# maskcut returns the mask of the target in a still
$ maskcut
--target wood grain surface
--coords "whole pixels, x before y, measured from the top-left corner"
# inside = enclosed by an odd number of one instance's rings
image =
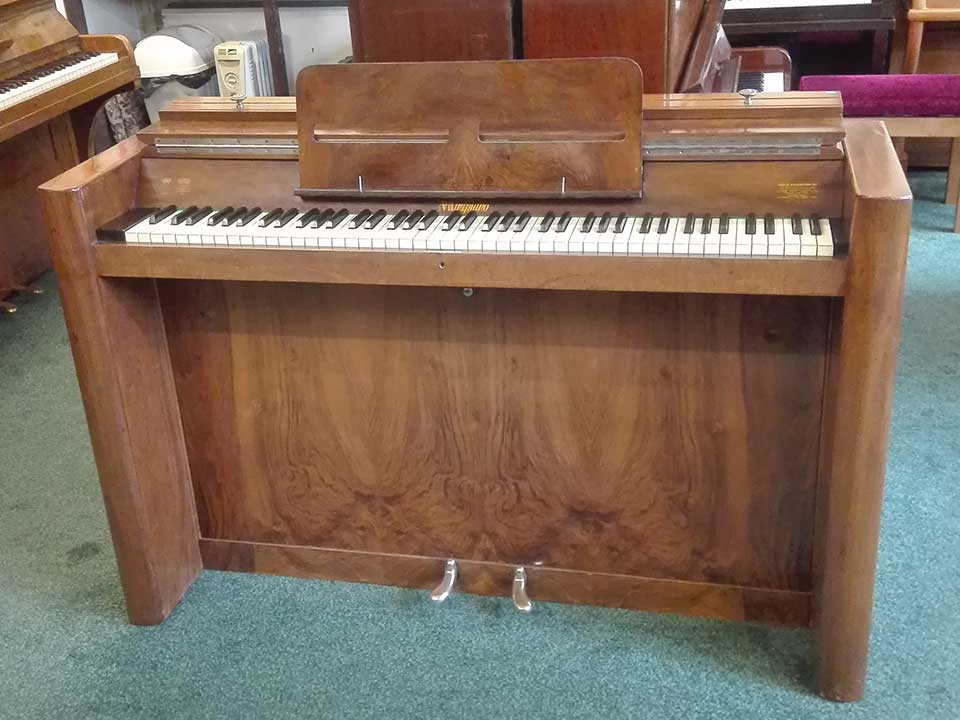
[[[130,620],[137,624],[157,624],[167,617],[200,570],[197,522],[181,423],[155,281],[101,279],[95,274],[92,253],[96,228],[132,206],[139,177],[139,156],[144,146],[133,137],[42,187],[40,194],[69,335]]]
[[[542,562],[550,567],[808,592],[827,310],[823,300],[480,290],[468,299],[459,290],[224,283],[163,283],[160,287],[203,537],[380,552],[520,563]]]
[[[514,37],[514,0],[463,0],[453,3],[448,0],[349,0],[350,25],[354,62],[402,62],[492,60],[511,59],[516,57]]]
[[[639,197],[641,189],[641,143],[642,73],[636,63],[622,58],[540,62],[400,63],[310,66],[299,73],[297,87],[297,116],[300,157],[300,186],[303,190],[374,195],[401,192],[417,195],[441,193],[522,195],[529,194],[571,195],[586,193]]]

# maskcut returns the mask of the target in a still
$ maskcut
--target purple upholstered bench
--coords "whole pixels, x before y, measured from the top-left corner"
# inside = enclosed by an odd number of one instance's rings
[[[838,91],[842,95],[845,116],[876,119],[883,121],[901,156],[906,138],[917,137],[949,138],[953,140],[948,175],[946,202],[957,205],[958,210],[955,218],[954,231],[960,233],[960,123],[960,75],[920,75],[807,76],[800,79],[799,89],[803,91]]]

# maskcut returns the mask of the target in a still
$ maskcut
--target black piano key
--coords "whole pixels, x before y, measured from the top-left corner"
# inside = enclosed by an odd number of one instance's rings
[[[701,233],[705,235],[712,232],[713,218],[709,213],[703,216],[701,223]]]
[[[720,235],[725,235],[729,233],[729,215],[726,213],[722,213],[719,220],[719,226],[718,230]]]
[[[667,232],[669,225],[670,217],[669,213],[662,213],[659,219],[657,229],[657,234],[664,234]]]
[[[474,211],[471,211],[464,216],[460,223],[459,228],[462,231],[468,230],[474,224],[478,217],[478,213]]]
[[[498,212],[494,212],[487,216],[487,217],[482,228],[483,232],[488,232],[494,229],[499,220],[502,215]]]
[[[757,218],[755,214],[751,213],[747,215],[745,222],[745,233],[748,235],[755,235],[757,230]]]
[[[436,221],[439,216],[439,212],[432,210],[426,214],[420,222],[419,230],[428,230]]]
[[[695,215],[692,213],[688,213],[685,218],[683,229],[683,233],[689,235],[694,233],[695,227]]]
[[[761,93],[764,89],[764,72],[740,72],[737,79],[737,90],[750,89],[754,89]]]
[[[556,231],[561,233],[565,232],[571,220],[571,215],[569,212],[563,212],[560,216],[557,224]]]
[[[336,228],[346,220],[350,213],[348,209],[345,208],[338,211],[327,221],[326,228],[328,229],[332,229]]]
[[[155,213],[158,209],[154,207],[140,207],[132,209],[98,229],[96,233],[98,241],[105,242],[125,242],[125,233],[148,217]]]
[[[524,230],[527,226],[531,218],[531,212],[524,211],[518,216],[516,221],[514,225],[514,232],[520,232]]]
[[[598,232],[603,233],[607,231],[612,216],[610,212],[606,212],[601,215],[599,220],[597,228]]]
[[[210,206],[204,206],[192,214],[186,221],[186,226],[193,226],[197,224],[213,212],[213,208]]]
[[[296,209],[287,209],[275,222],[273,227],[282,228],[288,224],[296,217],[300,214],[300,211]]]
[[[364,209],[356,214],[352,219],[349,225],[350,229],[355,229],[360,228],[367,219],[372,215],[372,211],[368,209]]]
[[[245,206],[242,206],[226,217],[222,222],[222,226],[231,226],[246,215],[249,209]]]
[[[178,211],[177,205],[169,205],[154,213],[151,217],[149,223],[152,224],[158,224]]]
[[[239,220],[237,223],[237,227],[245,227],[258,217],[264,211],[259,207],[253,207],[246,212]]]
[[[310,221],[310,228],[318,229],[330,220],[335,215],[335,210],[328,208],[321,212],[318,216]]]
[[[641,219],[640,228],[640,233],[649,233],[652,227],[653,219],[652,213],[645,213]]]
[[[234,212],[234,206],[229,206],[219,210],[209,217],[207,221],[209,226],[214,226],[218,225],[227,217]]]
[[[775,232],[775,220],[774,215],[769,213],[764,216],[764,233],[767,235],[773,235]]]
[[[517,215],[517,213],[511,211],[507,211],[502,217],[498,229],[500,232],[504,232],[508,230],[514,221]]]
[[[388,229],[394,230],[399,228],[410,214],[406,209],[401,209],[393,216],[388,224]]]
[[[443,223],[443,230],[448,231],[453,229],[456,225],[462,216],[462,212],[456,211],[447,215]]]
[[[179,226],[183,223],[199,209],[194,205],[178,212],[171,220],[171,225]]]
[[[369,218],[366,222],[365,227],[367,229],[375,229],[383,220],[386,216],[386,211],[381,209],[374,212]]]
[[[794,235],[802,235],[803,231],[802,226],[802,218],[799,213],[795,213],[791,219],[791,230]]]
[[[591,232],[596,219],[596,215],[591,212],[586,215],[583,219],[580,229],[581,233],[587,233]]]
[[[315,208],[310,210],[298,219],[296,226],[299,228],[304,228],[311,222],[318,218],[321,213],[321,209]]]
[[[281,208],[275,208],[267,213],[259,222],[259,226],[264,228],[269,226],[283,214],[284,210]]]
[[[550,229],[556,216],[554,212],[547,212],[542,218],[538,227],[538,231],[542,233],[548,232]]]
[[[614,225],[614,233],[619,234],[624,232],[626,224],[628,218],[627,214],[622,212],[617,217],[616,221]]]
[[[821,225],[820,226],[821,219],[819,215],[814,214],[810,217],[809,222],[810,230],[812,235],[816,236],[820,236],[822,234]]]
[[[424,215],[423,211],[418,210],[411,213],[404,224],[404,229],[409,230],[414,229],[423,217]]]

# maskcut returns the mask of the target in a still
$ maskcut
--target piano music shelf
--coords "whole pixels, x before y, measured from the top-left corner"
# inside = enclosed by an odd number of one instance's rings
[[[844,255],[827,258],[689,258],[679,257],[506,255],[458,253],[361,252],[276,249],[188,248],[128,245],[123,243],[99,242],[94,245],[96,271],[102,277],[237,281],[464,287],[523,288],[569,290],[838,297],[845,294],[848,258]]]

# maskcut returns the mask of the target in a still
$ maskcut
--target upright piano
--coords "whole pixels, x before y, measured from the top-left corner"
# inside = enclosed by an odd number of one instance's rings
[[[354,62],[399,62],[596,57],[627,57],[642,66],[647,92],[727,92],[746,87],[760,91],[790,90],[790,57],[778,48],[731,48],[720,25],[725,0],[522,0],[352,0],[349,5]]]
[[[723,20],[724,27],[730,37],[835,32],[870,32],[872,51],[871,64],[873,73],[886,73],[891,36],[896,24],[896,0],[727,0]]]
[[[83,36],[57,11],[53,0],[0,0],[0,168],[0,211],[4,219],[0,239],[0,311],[13,311],[15,306],[3,300],[14,291],[26,288],[29,282],[50,267],[46,239],[42,230],[36,186],[88,157],[91,122],[105,99],[122,88],[132,88],[139,76],[128,40],[118,36]]]
[[[629,59],[604,59],[316,66],[300,72],[297,98],[193,98],[172,104],[153,127],[42,186],[43,208],[131,622],[162,623],[203,567],[428,589],[439,614],[451,592],[505,595],[535,623],[538,601],[559,601],[809,627],[816,633],[818,692],[832,700],[856,700],[863,693],[881,502],[911,205],[910,191],[883,123],[843,121],[839,96],[811,93],[643,95],[640,68]]]

